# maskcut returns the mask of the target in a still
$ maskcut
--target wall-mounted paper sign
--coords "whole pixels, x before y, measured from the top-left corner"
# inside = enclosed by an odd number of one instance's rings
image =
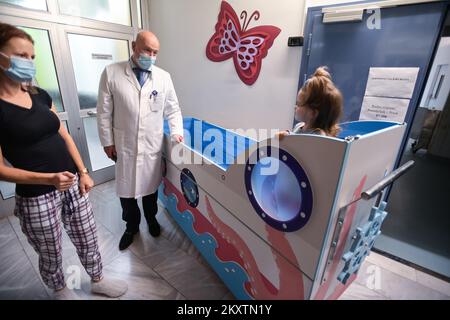
[[[385,98],[383,97],[370,97],[366,96],[363,101],[363,103],[360,116],[360,120],[372,120],[391,121],[403,123],[407,112],[410,100],[408,99]]]
[[[365,96],[386,97],[396,98],[411,99],[413,94],[419,70],[419,68],[370,68],[368,81],[367,84]]]

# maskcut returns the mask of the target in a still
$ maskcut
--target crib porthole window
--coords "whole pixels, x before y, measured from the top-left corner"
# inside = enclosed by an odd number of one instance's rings
[[[312,189],[308,178],[304,170],[295,158],[284,150],[273,147],[264,147],[265,151],[255,150],[257,156],[251,156],[246,166],[252,169],[245,171],[245,183],[248,198],[256,212],[264,221],[276,229],[285,232],[292,232],[300,229],[305,226],[309,219],[312,211],[313,203]]]
[[[198,206],[199,200],[199,192],[197,184],[195,179],[192,173],[187,169],[183,169],[180,176],[181,190],[182,188],[183,195],[185,199],[188,203],[190,206],[194,208]]]

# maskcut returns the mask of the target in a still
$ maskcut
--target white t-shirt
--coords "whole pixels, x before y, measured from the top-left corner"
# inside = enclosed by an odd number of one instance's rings
[[[326,136],[325,132],[324,131],[319,129],[307,130],[304,131],[302,130],[305,125],[305,123],[304,122],[300,122],[296,124],[290,134],[314,134],[319,135]]]

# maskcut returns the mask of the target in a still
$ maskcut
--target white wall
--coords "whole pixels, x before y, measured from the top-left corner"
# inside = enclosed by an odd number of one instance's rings
[[[220,8],[220,1],[202,0],[150,0],[150,29],[156,33],[162,45],[157,64],[171,73],[184,115],[197,117],[228,128],[290,128],[293,122],[293,114],[299,75],[301,47],[287,47],[288,36],[300,35],[304,5],[304,0],[285,0],[278,2],[271,0],[228,0],[238,15],[245,9],[250,15],[254,10],[259,10],[261,15],[259,20],[250,24],[249,28],[259,25],[270,24],[278,27],[282,30],[263,62],[259,78],[251,87],[246,85],[238,78],[232,59],[219,63],[208,60],[205,53],[207,43],[215,31],[215,26]]]
[[[250,24],[249,28],[259,25],[270,24],[278,27],[282,30],[263,62],[258,80],[251,86],[245,85],[237,76],[232,59],[219,63],[215,63],[207,59],[205,52],[207,43],[214,32],[221,1],[217,0],[150,0],[149,26],[151,30],[157,34],[162,45],[157,64],[171,73],[184,115],[200,118],[227,128],[242,129],[257,128],[290,128],[293,122],[293,113],[297,90],[302,47],[287,47],[288,37],[302,34],[305,17],[305,0],[285,0],[276,2],[272,0],[228,0],[239,16],[242,10],[246,10],[250,15],[255,10],[259,10],[261,16],[259,20]],[[316,1],[306,0],[308,6],[352,2],[350,1]]]

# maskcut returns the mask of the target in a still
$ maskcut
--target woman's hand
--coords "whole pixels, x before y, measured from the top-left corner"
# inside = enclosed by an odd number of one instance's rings
[[[289,131],[285,130],[286,131],[281,131],[276,133],[275,136],[275,137],[281,141],[284,137],[289,135]]]
[[[73,174],[69,172],[65,171],[66,172],[54,173],[51,179],[51,184],[55,186],[58,191],[65,191],[69,189],[73,184],[75,180],[76,176]]]
[[[91,192],[90,191],[94,186],[94,182],[90,176],[86,173],[80,175],[79,183],[80,191],[81,196],[83,196],[87,193]]]

